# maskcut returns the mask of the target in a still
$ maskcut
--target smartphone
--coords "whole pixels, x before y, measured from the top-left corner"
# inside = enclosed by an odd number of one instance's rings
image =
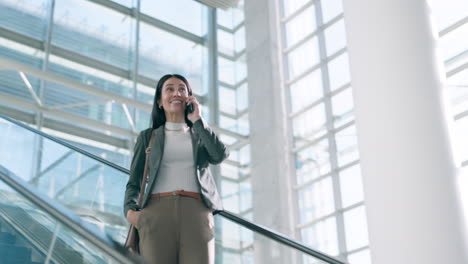
[[[188,113],[192,113],[194,111],[192,103],[191,105],[190,103],[187,107],[187,109]]]

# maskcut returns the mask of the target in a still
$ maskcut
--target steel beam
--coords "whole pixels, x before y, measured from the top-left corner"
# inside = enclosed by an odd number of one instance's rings
[[[1,57],[0,58],[0,64],[6,66],[7,68],[27,73],[40,79],[42,79],[59,84],[63,85],[70,88],[83,92],[94,95],[101,98],[109,100],[113,100],[120,103],[124,103],[135,108],[148,112],[151,112],[152,106],[148,104],[124,97],[120,95],[102,90],[92,86],[88,85],[72,80],[60,75],[48,72],[45,72],[31,66]]]
[[[38,106],[26,100],[4,94],[0,94],[0,103],[6,105],[13,105],[21,109],[25,109],[35,111],[40,111],[46,115],[64,120],[73,123],[87,126],[96,130],[100,130],[113,133],[119,135],[127,137],[135,136],[136,133],[126,129],[111,125],[106,124],[99,121],[64,112],[43,107]]]

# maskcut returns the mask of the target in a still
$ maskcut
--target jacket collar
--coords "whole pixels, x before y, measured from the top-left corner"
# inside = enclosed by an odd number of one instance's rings
[[[150,155],[151,165],[157,168],[158,168],[162,159],[163,154],[164,150],[165,136],[164,126],[160,126],[152,133],[156,133],[154,141],[152,146],[151,147],[151,153]],[[199,136],[191,127],[190,131],[192,142],[192,148],[194,164],[197,165],[197,158],[199,143]]]

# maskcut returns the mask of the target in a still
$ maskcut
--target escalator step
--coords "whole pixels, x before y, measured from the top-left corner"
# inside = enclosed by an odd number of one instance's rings
[[[0,232],[0,243],[5,244],[12,244],[16,243],[16,237],[13,235],[9,233],[5,232]]]
[[[83,258],[82,254],[79,253],[73,250],[66,250],[61,252],[62,257],[64,258],[71,263],[76,263],[78,264],[83,263]]]
[[[31,249],[30,249],[23,247],[16,246],[5,244],[2,245],[0,245],[0,263],[11,263],[11,261],[18,261],[20,264],[22,260],[22,262],[27,263],[31,262]]]
[[[74,250],[70,246],[66,244],[61,241],[56,243],[56,244],[54,249],[61,258],[65,259],[71,263],[83,263],[83,258],[82,254]]]

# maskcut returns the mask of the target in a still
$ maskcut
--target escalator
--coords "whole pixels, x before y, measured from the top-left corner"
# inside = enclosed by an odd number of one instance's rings
[[[89,223],[82,219],[70,210],[36,190],[33,186],[25,182],[3,166],[0,166],[0,263],[5,264],[69,263],[83,264],[88,263],[144,263],[142,259],[132,255],[117,242],[112,239],[96,226]]]
[[[92,154],[93,150],[90,146],[78,146],[48,135],[10,118],[0,115],[0,214],[0,263],[139,263],[142,259],[129,254],[122,246],[128,229],[128,225],[122,212],[122,202],[129,171],[118,165],[124,162],[110,151],[99,156]],[[279,233],[259,225],[228,211],[215,212],[216,230],[216,263],[264,263],[261,252],[274,257],[276,263],[325,263],[340,264],[345,262],[310,248]]]

